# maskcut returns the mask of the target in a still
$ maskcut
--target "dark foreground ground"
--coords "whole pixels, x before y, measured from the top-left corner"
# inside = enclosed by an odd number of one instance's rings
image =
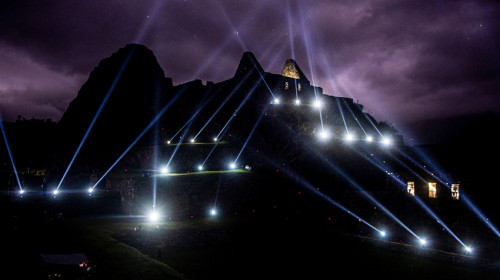
[[[166,221],[156,224],[149,223],[142,217],[111,215],[87,215],[64,212],[65,207],[41,207],[33,204],[15,203],[2,199],[2,227],[4,234],[2,255],[8,260],[2,262],[2,279],[10,279],[6,275],[11,275],[11,279],[233,279],[369,279],[374,276],[380,279],[500,279],[500,260],[457,254],[390,241],[343,231],[341,226],[326,226],[313,223],[266,219],[214,218],[197,218],[181,221]],[[40,253],[85,253],[90,260],[89,271],[70,278],[56,277],[48,278],[49,268],[40,261]]]
[[[239,224],[235,228],[224,230],[228,225],[221,225],[209,231],[201,231],[197,229],[177,229],[173,235],[168,230],[154,229],[147,233],[147,239],[130,238],[124,241],[171,265],[190,279],[330,279],[336,278],[365,279],[375,276],[387,279],[471,279],[500,279],[499,261],[473,259],[467,256],[454,254],[387,241],[365,236],[347,234],[334,229],[318,228],[309,224],[273,224],[262,222]],[[158,240],[166,239],[160,246]],[[193,235],[200,241],[192,241]],[[159,246],[148,246],[154,242]]]

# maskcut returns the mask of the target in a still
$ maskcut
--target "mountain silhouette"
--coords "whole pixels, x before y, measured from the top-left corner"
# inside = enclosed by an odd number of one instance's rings
[[[418,169],[417,164],[405,161],[401,153],[413,155],[396,130],[384,122],[379,122],[363,110],[363,105],[350,98],[333,96],[324,93],[322,88],[311,83],[295,59],[287,59],[280,74],[265,71],[253,53],[244,51],[232,77],[224,81],[203,83],[197,79],[174,86],[171,79],[165,76],[152,51],[140,44],[129,44],[101,61],[91,73],[57,125],[47,137],[53,145],[45,149],[50,156],[46,156],[43,179],[48,187],[57,185],[67,171],[67,175],[62,184],[63,189],[86,189],[89,185],[118,192],[127,212],[140,211],[139,201],[151,199],[153,184],[160,204],[169,205],[179,213],[201,213],[220,188],[227,190],[218,194],[228,209],[241,209],[252,205],[281,202],[289,212],[306,212],[321,206],[329,209],[328,196],[351,202],[358,199],[353,197],[366,191],[383,193],[404,208],[408,200],[395,198],[406,195],[406,181],[432,177],[424,173],[417,176],[407,169]],[[296,193],[308,192],[312,201],[297,203]],[[166,165],[175,176],[164,176],[160,172]],[[443,197],[448,199],[449,190],[444,185],[439,187]],[[241,173],[230,172],[229,163],[234,163]],[[382,144],[385,139],[393,141],[391,146]],[[419,191],[425,195],[426,185],[421,185]],[[319,188],[322,195],[315,194]],[[349,134],[353,139],[347,140]]]
[[[129,177],[132,170],[138,171],[135,178],[153,176],[167,160],[176,172],[194,172],[200,164],[204,170],[224,170],[232,160],[239,167],[248,166],[255,173],[264,172],[262,176],[254,176],[239,185],[264,184],[270,174],[279,173],[282,168],[293,170],[315,185],[338,185],[330,191],[345,191],[345,180],[351,176],[371,190],[385,187],[385,175],[361,159],[366,153],[385,152],[381,143],[384,137],[392,140],[395,146],[404,146],[402,138],[395,129],[382,122],[377,121],[363,110],[363,106],[352,99],[323,94],[323,88],[312,85],[295,60],[289,59],[285,61],[282,73],[276,74],[265,71],[252,52],[244,52],[233,77],[224,81],[203,83],[197,80],[174,86],[170,78],[166,78],[152,51],[143,45],[129,44],[98,64],[69,106],[58,124],[59,130],[57,154],[51,173],[52,180],[56,181],[61,177],[77,148],[82,146],[68,174],[66,185],[77,187],[93,183],[112,166],[112,172],[101,185],[112,186],[121,180],[120,174],[126,170]],[[365,144],[371,147],[371,151],[363,151],[360,156],[352,147]],[[345,143],[347,132],[354,137],[353,143]],[[332,170],[332,163],[339,166],[341,173]],[[328,139],[318,139],[322,133],[328,133]],[[293,174],[285,180],[297,181]],[[373,138],[373,143],[366,143],[369,136]],[[316,107],[315,101],[321,101],[321,107]],[[193,185],[191,179],[182,185]]]
[[[119,50],[110,57],[103,60],[98,65],[91,73],[87,81],[83,84],[76,97],[69,105],[59,123],[61,133],[62,145],[67,148],[67,152],[74,151],[84,138],[87,137],[83,148],[94,157],[105,151],[111,157],[116,157],[119,152],[124,150],[135,137],[153,118],[160,105],[165,102],[166,96],[172,89],[171,80],[165,78],[164,73],[152,52],[144,46],[135,44],[130,44]]]

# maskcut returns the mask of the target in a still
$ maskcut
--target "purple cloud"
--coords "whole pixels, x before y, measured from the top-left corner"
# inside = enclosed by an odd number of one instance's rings
[[[499,111],[500,67],[499,45],[500,7],[493,1],[240,1],[180,1],[6,1],[0,10],[0,46],[2,50],[0,72],[0,108],[4,119],[11,120],[19,114],[28,117],[60,119],[68,103],[73,99],[93,68],[103,59],[127,44],[134,42],[144,44],[154,52],[167,77],[171,77],[176,85],[194,79],[218,82],[232,77],[243,52],[252,51],[267,72],[279,73],[286,59],[293,57],[311,81],[329,94],[351,97],[359,102],[380,121],[389,122],[404,134],[418,134],[415,124],[464,115]]]

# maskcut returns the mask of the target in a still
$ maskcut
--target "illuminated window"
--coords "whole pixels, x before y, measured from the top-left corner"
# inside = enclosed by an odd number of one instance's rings
[[[452,184],[451,187],[451,196],[453,200],[459,200],[459,184]]]
[[[415,186],[413,181],[409,181],[407,184],[407,191],[409,195],[414,196],[415,194]]]
[[[437,196],[436,191],[437,193],[436,183],[432,182],[430,182],[428,183],[429,189],[429,197],[432,198],[436,198]]]
[[[298,83],[298,91],[301,91],[301,85],[302,84]]]
[[[289,88],[289,82],[285,82],[285,90],[288,90]]]

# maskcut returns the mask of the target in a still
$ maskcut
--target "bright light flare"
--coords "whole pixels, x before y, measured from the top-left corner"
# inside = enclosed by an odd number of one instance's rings
[[[198,168],[198,170],[202,171],[203,169],[203,165],[199,165]]]
[[[467,253],[471,253],[472,252],[472,248],[469,246],[465,246],[464,249]]]
[[[350,133],[348,133],[347,135],[346,133],[345,140],[349,142],[354,140],[354,135]]]
[[[366,141],[371,142],[373,141],[373,137],[369,136],[367,136],[366,139]]]
[[[193,138],[191,139],[190,140],[191,143],[195,143],[195,139]]]
[[[52,194],[53,192],[53,195],[57,195],[59,193],[58,189],[54,189],[56,190],[53,190]]]
[[[420,245],[425,246],[427,244],[427,240],[424,238],[419,238],[419,241]]]
[[[214,142],[217,142],[218,140],[217,136],[216,138],[215,136],[213,139]]]
[[[385,136],[382,140],[382,142],[385,146],[389,146],[391,143],[392,142],[391,139],[390,139],[386,137]]]
[[[273,100],[273,104],[280,104],[280,102],[279,98],[276,98]]]
[[[163,174],[167,174],[169,171],[170,170],[166,167],[162,167],[164,168],[161,168],[160,172]]]
[[[315,99],[313,103],[313,107],[318,108],[322,108],[323,104],[322,103],[319,99]]]
[[[235,163],[231,163],[229,166],[230,169],[235,169],[236,168],[236,164]]]
[[[88,192],[89,194],[93,193],[94,190],[91,186],[89,189],[88,187]]]
[[[214,208],[213,207],[210,211],[210,215],[212,216],[216,216],[217,214],[217,210]]]
[[[381,237],[385,237],[387,233],[383,230],[382,230],[379,232]]]
[[[301,104],[301,101],[298,99],[295,100],[295,105],[297,105],[297,106]]]
[[[330,138],[331,135],[330,134],[327,130],[324,129],[320,131],[318,135],[321,140],[328,140],[326,139]]]
[[[152,210],[148,215],[148,217],[149,221],[154,222],[155,222],[159,221],[160,217],[160,216],[156,210]]]

